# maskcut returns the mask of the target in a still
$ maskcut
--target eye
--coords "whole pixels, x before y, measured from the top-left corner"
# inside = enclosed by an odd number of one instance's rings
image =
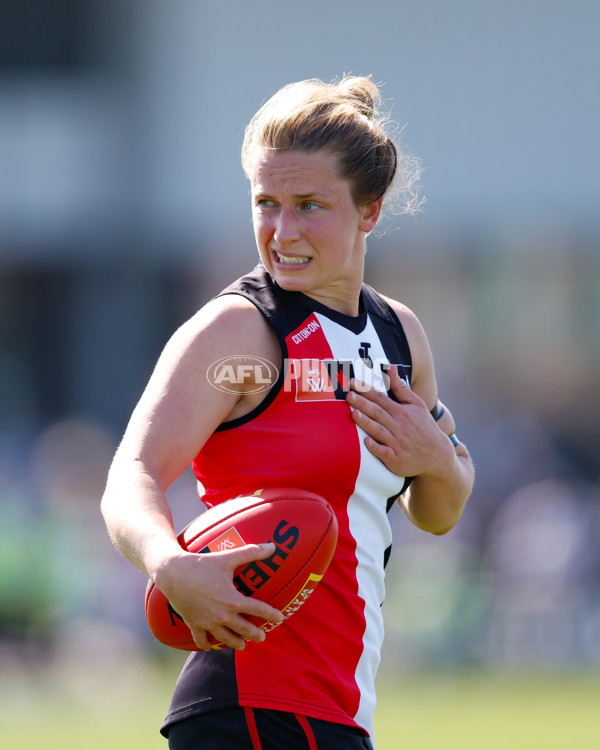
[[[255,205],[259,208],[271,208],[275,206],[276,205],[274,201],[270,199],[266,198],[259,198],[255,199]]]
[[[302,204],[302,208],[303,210],[311,212],[316,210],[320,207],[319,204],[313,201],[304,201]]]

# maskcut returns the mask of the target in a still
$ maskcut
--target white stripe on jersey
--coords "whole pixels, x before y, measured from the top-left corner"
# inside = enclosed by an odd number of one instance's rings
[[[348,502],[348,514],[351,533],[356,542],[358,594],[365,602],[366,629],[363,638],[363,650],[355,676],[361,697],[359,708],[353,719],[373,736],[373,714],[375,703],[374,681],[380,659],[380,653],[383,641],[383,622],[381,607],[385,594],[383,562],[384,552],[391,545],[392,535],[386,511],[386,499],[400,492],[404,483],[404,477],[400,477],[385,468],[378,459],[369,452],[364,443],[366,433],[357,426],[357,437],[360,447],[360,465],[354,491]],[[368,383],[379,390],[386,390],[380,364],[390,362],[370,318],[361,333],[357,334],[339,325],[320,313],[315,313],[330,346],[334,360],[350,360],[354,361],[355,377]],[[364,341],[370,343],[369,354],[374,364],[374,368],[369,368],[360,360],[359,349]]]

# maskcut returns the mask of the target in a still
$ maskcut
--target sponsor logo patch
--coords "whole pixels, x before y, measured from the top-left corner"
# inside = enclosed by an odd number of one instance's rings
[[[231,527],[231,528],[219,536],[200,551],[202,553],[224,551],[244,546],[246,543],[238,532],[235,527]]]

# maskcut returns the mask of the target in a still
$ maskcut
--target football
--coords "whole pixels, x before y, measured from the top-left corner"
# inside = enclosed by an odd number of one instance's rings
[[[183,549],[194,553],[203,554],[230,549],[253,543],[274,542],[276,549],[273,555],[263,560],[254,561],[234,571],[233,583],[243,594],[265,601],[282,612],[285,620],[297,612],[308,598],[324,575],[334,554],[338,533],[337,519],[333,510],[325,499],[317,494],[294,488],[272,488],[259,490],[250,496],[243,496],[228,500],[204,512],[189,524],[177,537]],[[145,599],[146,616],[151,632],[160,642],[173,648],[190,651],[198,650],[189,629],[161,591],[149,580],[146,590]],[[267,632],[276,627],[274,623],[251,617],[247,618]],[[213,650],[227,647],[210,636]]]

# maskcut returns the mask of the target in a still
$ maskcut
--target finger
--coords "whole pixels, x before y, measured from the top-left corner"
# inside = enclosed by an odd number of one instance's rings
[[[208,631],[199,629],[194,629],[190,628],[192,635],[194,641],[200,650],[205,651],[211,650],[212,646],[208,638]]]
[[[384,400],[389,398],[386,391],[379,390],[372,385],[364,381],[354,378],[349,381],[349,393],[356,393],[369,400],[383,403],[382,396]]]
[[[260,622],[260,627],[250,621],[242,615],[237,615],[232,621],[227,623],[226,627],[245,642],[247,641],[262,642],[266,639],[266,634],[263,627],[269,624],[270,621]]]
[[[213,636],[230,647],[239,650],[244,649],[246,641],[252,641],[260,643],[265,640],[266,634],[263,628],[271,622],[275,622],[279,625],[283,620],[283,616],[279,611],[269,607],[268,611],[274,612],[272,617],[256,616],[260,623],[260,627],[249,620],[241,613],[234,614],[224,623],[216,624],[210,629]],[[245,601],[255,601],[250,598],[244,597]]]
[[[284,616],[282,612],[267,602],[253,596],[248,596],[238,591],[235,593],[240,595],[234,602],[235,612],[246,616],[250,616],[263,621],[279,624],[284,621]]]
[[[285,619],[281,611],[260,599],[240,594],[240,598],[236,603],[237,611],[247,615],[262,619],[266,622],[271,622],[279,624]],[[229,555],[233,563],[231,567],[235,569],[256,560],[261,560],[272,556],[277,549],[273,542],[258,544],[250,544],[240,548],[223,553]],[[254,631],[254,627],[249,623],[251,632],[255,636],[261,634]],[[254,636],[251,640],[257,640]]]
[[[386,393],[374,389],[365,393],[358,393],[354,391],[350,391],[347,395],[346,399],[352,408],[358,410],[373,420],[381,424],[391,425],[392,418],[390,412],[391,409],[398,408]]]
[[[387,465],[391,461],[395,458],[395,454],[393,448],[381,442],[377,441],[371,437],[365,437],[365,444],[370,453]]]
[[[372,385],[364,381],[357,378],[351,378],[349,382],[349,387],[350,391],[356,392],[365,395],[369,394],[375,390]]]
[[[393,439],[393,434],[391,430],[391,419],[385,411],[376,405],[365,400],[361,405],[357,405],[356,401],[350,401],[354,408],[351,414],[353,421],[371,438],[381,443],[390,443]]]
[[[397,366],[395,365],[391,365],[388,373],[390,380],[390,388],[399,403],[415,404],[419,404],[423,403],[421,398],[411,390],[406,381],[400,377]]]
[[[265,621],[279,624],[283,621],[284,617],[281,611],[275,608],[268,603],[252,597],[242,595],[244,600],[238,605],[238,611],[246,615],[252,616]]]
[[[229,566],[233,569],[257,560],[264,559],[274,554],[276,550],[275,544],[271,542],[260,544],[250,544],[234,549],[221,552],[214,552],[213,555],[221,555],[227,559]]]
[[[246,643],[243,637],[242,637],[227,626],[221,625],[219,626],[215,626],[211,631],[212,636],[220,643],[223,643],[224,645],[239,651],[244,650]],[[209,643],[209,648],[212,648],[213,644]]]
[[[227,621],[211,625],[209,630],[202,628],[190,628],[196,645],[202,650],[211,650],[214,644],[209,639],[209,632],[217,641],[237,650],[243,650],[247,641],[263,642],[266,636],[265,631],[240,614],[234,614]]]

